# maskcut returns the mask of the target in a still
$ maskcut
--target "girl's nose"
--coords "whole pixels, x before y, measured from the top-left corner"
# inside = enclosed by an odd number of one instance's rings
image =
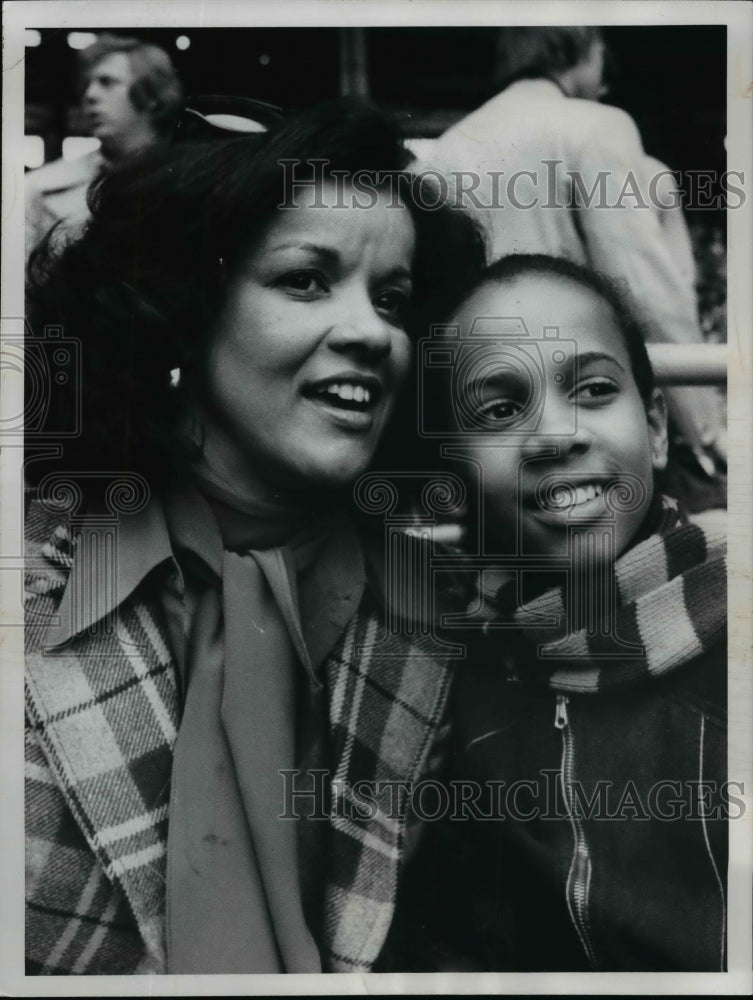
[[[552,447],[556,445],[561,456],[577,451],[585,451],[590,445],[592,436],[577,408],[555,392],[551,392],[548,396],[541,400],[539,413],[531,416],[530,428],[523,444],[523,449],[526,454],[533,456],[540,454],[545,450],[551,451]]]

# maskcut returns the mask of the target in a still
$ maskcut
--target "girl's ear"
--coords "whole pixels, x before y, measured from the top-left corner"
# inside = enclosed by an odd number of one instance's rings
[[[667,409],[665,399],[660,389],[654,389],[646,407],[647,415],[649,445],[651,452],[651,460],[654,471],[660,471],[666,468],[668,457]]]

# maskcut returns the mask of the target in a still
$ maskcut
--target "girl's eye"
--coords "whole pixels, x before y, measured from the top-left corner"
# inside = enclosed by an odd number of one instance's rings
[[[326,293],[329,289],[327,281],[321,273],[313,270],[301,269],[287,272],[275,281],[275,285],[299,296],[315,295],[321,293]]]
[[[619,392],[619,386],[611,379],[600,377],[586,380],[575,387],[572,391],[572,397],[575,401],[583,404],[607,402]]]
[[[485,421],[491,424],[499,425],[513,422],[522,409],[522,403],[509,399],[499,399],[490,401],[479,409],[479,415]]]
[[[403,328],[406,322],[411,301],[410,295],[405,290],[393,289],[382,292],[376,297],[374,304],[377,311],[384,316],[392,323]]]

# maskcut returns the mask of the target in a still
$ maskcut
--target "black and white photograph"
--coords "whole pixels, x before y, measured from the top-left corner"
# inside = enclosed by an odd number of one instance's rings
[[[363,0],[28,2],[3,3],[2,328],[0,332],[0,796],[0,990],[7,996],[139,996],[355,993],[749,994],[753,988],[753,447],[753,5],[736,3]]]

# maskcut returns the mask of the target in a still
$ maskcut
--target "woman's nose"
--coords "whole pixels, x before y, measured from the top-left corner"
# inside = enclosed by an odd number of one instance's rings
[[[395,328],[376,308],[369,295],[353,294],[341,303],[341,311],[332,327],[329,339],[330,346],[336,351],[353,351],[378,357],[390,354]]]

